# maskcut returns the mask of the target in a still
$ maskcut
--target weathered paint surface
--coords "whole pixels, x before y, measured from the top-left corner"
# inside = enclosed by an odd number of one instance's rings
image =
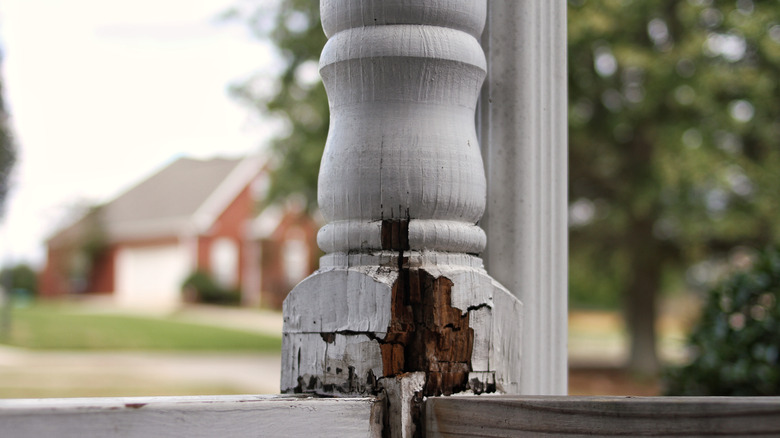
[[[461,255],[462,265],[444,265],[435,263],[438,258],[433,252],[422,255],[409,251],[404,258],[388,257],[386,265],[370,269],[365,266],[342,268],[325,267],[297,287],[285,303],[285,315],[282,390],[290,392],[316,392],[330,394],[370,394],[378,392],[381,378],[419,371],[425,372],[428,379],[425,395],[451,394],[469,389],[477,393],[495,391],[515,393],[519,382],[520,340],[522,305],[478,266],[479,258]],[[399,260],[403,261],[401,270],[392,267]]]
[[[386,396],[387,410],[385,417],[389,423],[388,434],[391,438],[418,437],[423,434],[422,422],[424,399],[423,390],[426,380],[424,373],[418,372],[399,375],[385,380],[383,384],[383,388]]]
[[[318,243],[325,253],[318,271],[294,288],[284,304],[283,372],[281,386],[284,392],[311,392],[336,395],[385,394],[390,411],[388,422],[391,436],[415,436],[422,432],[418,424],[422,398],[463,392],[518,392],[522,304],[486,273],[477,255],[485,248],[485,233],[477,226],[485,207],[486,181],[474,124],[476,100],[486,73],[485,57],[478,40],[486,14],[486,1],[466,0],[408,2],[399,0],[321,1],[322,25],[329,38],[320,61],[320,70],[329,98],[331,112],[330,129],[319,175],[318,202],[327,223],[318,233]]]
[[[0,435],[19,438],[58,437],[66,438],[99,437],[131,438],[162,437],[285,437],[381,437],[384,423],[384,402],[376,398],[356,398],[324,399],[285,395],[267,396],[245,395],[241,396],[94,398],[0,400]]]
[[[487,231],[488,241],[484,257],[487,270],[523,302],[526,310],[524,328],[522,393],[530,395],[564,395],[567,390],[567,306],[568,286],[567,251],[568,221],[567,188],[566,3],[562,0],[540,0],[524,1],[501,0],[489,2],[487,28],[482,40],[487,53],[489,71],[480,106],[480,138],[488,183],[487,210],[480,224]]]

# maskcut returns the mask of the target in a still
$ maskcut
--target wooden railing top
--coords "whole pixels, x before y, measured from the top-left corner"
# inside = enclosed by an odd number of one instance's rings
[[[317,398],[289,395],[241,395],[236,396],[149,397],[45,399],[18,399],[0,400],[0,436],[19,438],[58,437],[62,438],[105,437],[139,438],[154,437],[218,437],[222,438],[241,437],[381,437],[383,404],[375,398]]]
[[[571,396],[480,396],[476,397],[447,397],[431,398],[426,401],[425,420],[426,438],[444,437],[606,436],[780,436],[780,397],[593,397]]]
[[[384,429],[385,403],[379,398],[318,398],[289,395],[245,395],[241,396],[90,398],[0,400],[0,436],[19,437],[159,437],[176,436],[199,437],[381,437]],[[433,397],[426,399],[422,424],[425,437],[623,436],[780,436],[780,397],[608,397],[483,395],[470,396]]]

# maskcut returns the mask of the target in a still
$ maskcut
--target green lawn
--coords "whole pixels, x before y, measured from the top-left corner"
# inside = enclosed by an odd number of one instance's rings
[[[281,348],[281,339],[277,337],[211,326],[180,322],[162,318],[105,314],[86,314],[76,311],[68,306],[40,305],[13,310],[12,325],[10,338],[0,339],[0,343],[8,345],[34,349],[101,350],[140,350],[233,351],[278,352]]]

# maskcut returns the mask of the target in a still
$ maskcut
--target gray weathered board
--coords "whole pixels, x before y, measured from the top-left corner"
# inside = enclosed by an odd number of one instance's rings
[[[780,397],[564,397],[473,396],[469,397],[441,397],[428,399],[425,408],[426,438],[451,437],[595,436],[775,436],[780,436]]]
[[[330,399],[290,396],[248,396],[155,397],[0,400],[0,436],[20,438],[35,437],[218,437],[222,438],[237,437],[381,437],[382,423],[382,403],[375,398],[352,398]]]

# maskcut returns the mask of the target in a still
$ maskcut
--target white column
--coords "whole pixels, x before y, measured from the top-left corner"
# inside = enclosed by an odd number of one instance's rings
[[[489,273],[514,293],[524,304],[521,393],[532,395],[567,394],[567,143],[566,2],[562,0],[494,0],[489,2],[487,28],[482,40],[487,55],[488,75],[481,99],[480,134],[487,177],[487,212],[480,224],[487,232],[487,248],[484,257]]]
[[[413,436],[421,398],[465,391],[518,393],[522,305],[515,297],[486,274],[477,255],[484,249],[485,233],[476,225],[485,210],[486,182],[475,129],[475,106],[487,68],[479,41],[486,14],[486,0],[324,0],[320,3],[323,26],[328,39],[319,64],[331,106],[330,128],[319,176],[318,203],[328,223],[319,231],[318,244],[326,253],[317,272],[296,286],[284,303],[282,391],[351,395],[384,393],[389,399],[392,436]]]

